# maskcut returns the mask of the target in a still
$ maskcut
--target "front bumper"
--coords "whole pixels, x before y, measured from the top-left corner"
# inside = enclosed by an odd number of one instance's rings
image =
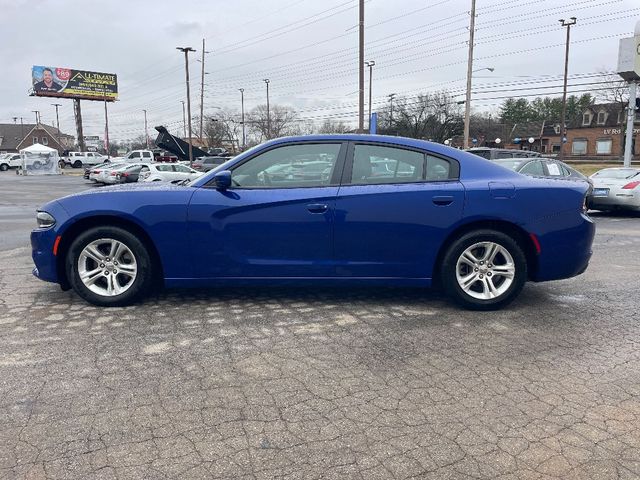
[[[69,220],[69,215],[57,201],[53,201],[43,206],[41,210],[45,211],[52,215],[56,220],[56,224],[52,227],[47,229],[34,229],[31,233],[30,238],[32,250],[32,257],[35,265],[32,274],[43,281],[58,283],[61,281],[58,274],[58,266],[57,257],[53,250],[62,225]]]

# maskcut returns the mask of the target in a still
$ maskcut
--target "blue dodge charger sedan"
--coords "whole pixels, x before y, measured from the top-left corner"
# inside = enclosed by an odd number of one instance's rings
[[[155,288],[261,283],[272,284],[293,283],[428,286],[437,283],[463,307],[486,310],[500,308],[515,298],[527,280],[544,281],[571,277],[582,273],[588,265],[595,228],[585,211],[586,183],[527,177],[472,154],[424,141],[394,137],[359,135],[324,135],[276,139],[251,149],[189,184],[124,185],[83,192],[50,202],[37,211],[38,226],[31,235],[34,275],[43,280],[57,283],[64,289],[73,288],[83,299],[100,306],[123,306],[138,300]]]

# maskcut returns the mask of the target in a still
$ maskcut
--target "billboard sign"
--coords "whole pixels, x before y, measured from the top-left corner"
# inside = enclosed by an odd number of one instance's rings
[[[115,101],[117,97],[117,76],[113,74],[46,66],[32,66],[32,95],[40,96],[108,101]]]

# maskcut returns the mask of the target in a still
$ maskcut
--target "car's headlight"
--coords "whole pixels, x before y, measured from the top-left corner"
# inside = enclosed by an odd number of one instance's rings
[[[36,217],[38,228],[46,229],[52,227],[56,222],[54,217],[48,213],[43,211],[38,211]]]

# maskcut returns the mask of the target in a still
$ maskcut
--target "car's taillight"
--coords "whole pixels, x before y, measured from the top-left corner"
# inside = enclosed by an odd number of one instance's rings
[[[126,172],[123,173],[119,175],[122,177],[128,177],[130,174]]]
[[[118,173],[116,172],[111,172],[110,176],[118,176]]]
[[[631,182],[623,186],[622,189],[633,189],[639,186],[640,185],[640,181],[633,181],[635,182]]]
[[[98,170],[95,170],[91,173],[98,174],[102,171]]]

